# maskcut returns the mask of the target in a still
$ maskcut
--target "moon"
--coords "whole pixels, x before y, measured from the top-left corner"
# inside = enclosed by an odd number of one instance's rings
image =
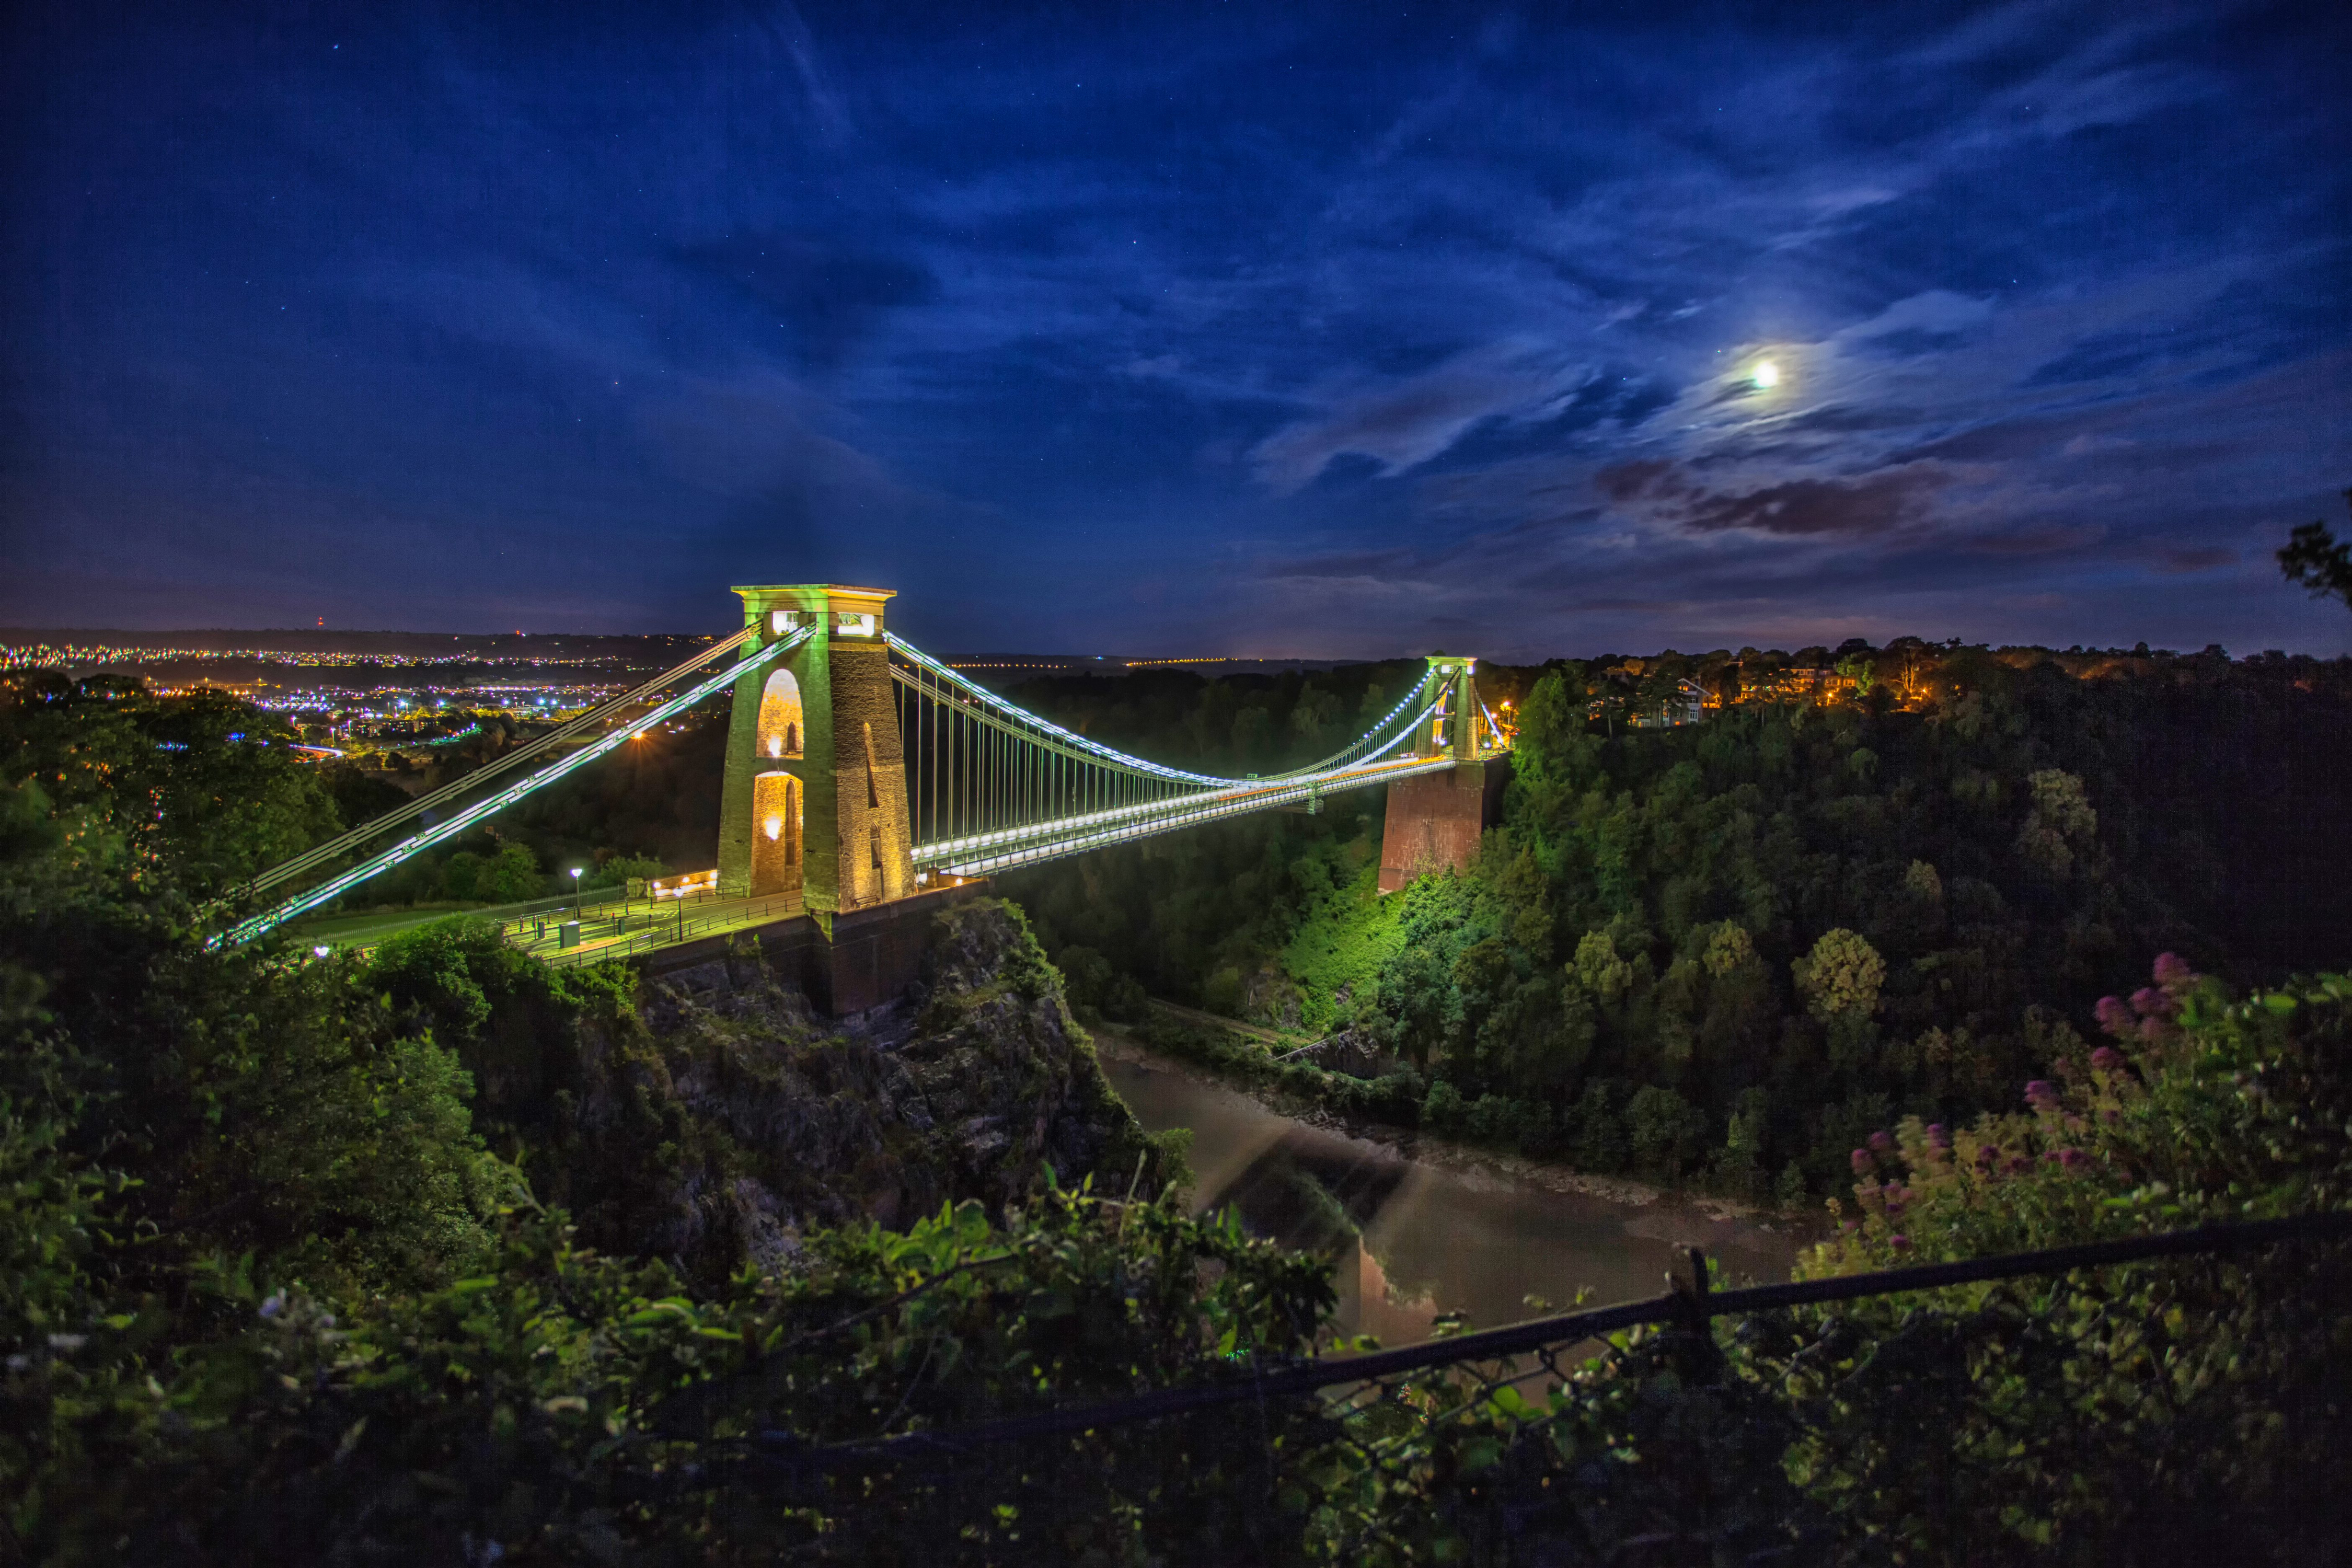
[[[1777,386],[1780,379],[1780,370],[1774,362],[1767,360],[1757,363],[1752,373],[1753,384],[1759,389],[1769,389]]]

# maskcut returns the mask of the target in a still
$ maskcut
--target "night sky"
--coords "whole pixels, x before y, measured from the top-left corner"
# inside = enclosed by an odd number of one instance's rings
[[[891,6],[16,6],[0,63],[0,622],[20,626],[713,630],[738,621],[730,584],[835,580],[898,588],[894,625],[940,649],[1528,657],[1888,637],[2352,652],[2352,616],[2284,585],[2269,553],[2313,517],[2345,530],[2352,425],[2352,5],[1390,7],[1255,4]]]

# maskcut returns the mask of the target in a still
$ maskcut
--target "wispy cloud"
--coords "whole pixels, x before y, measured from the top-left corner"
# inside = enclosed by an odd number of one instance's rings
[[[1591,375],[1587,367],[1549,364],[1530,345],[1502,343],[1459,355],[1419,374],[1326,395],[1322,410],[1274,432],[1250,454],[1255,471],[1276,493],[1287,494],[1313,481],[1333,459],[1352,454],[1374,460],[1383,475],[1394,475],[1439,457],[1480,422],[1497,417],[1529,423],[1558,410]]]

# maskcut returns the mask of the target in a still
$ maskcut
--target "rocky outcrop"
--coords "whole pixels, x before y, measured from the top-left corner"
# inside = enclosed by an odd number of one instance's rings
[[[968,1197],[1001,1210],[1052,1173],[1066,1184],[1093,1173],[1103,1185],[1160,1184],[1162,1157],[1103,1079],[1090,1041],[1070,1018],[1056,975],[1012,905],[978,900],[940,912],[924,987],[914,996],[849,1028],[814,1018],[803,1001],[748,952],[646,983],[635,1012],[581,1030],[577,1065],[563,1090],[541,1190],[570,1205],[597,1247],[673,1258],[700,1279],[730,1274],[745,1263],[790,1268],[804,1229],[869,1219],[890,1226]]]
[[[1295,1054],[1297,1059],[1331,1070],[1370,1081],[1396,1069],[1400,1060],[1366,1031],[1349,1028],[1338,1031]]]

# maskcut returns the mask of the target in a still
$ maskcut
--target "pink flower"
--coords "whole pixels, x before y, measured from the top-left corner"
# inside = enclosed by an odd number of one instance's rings
[[[2139,1030],[2142,1039],[2152,1043],[2160,1041],[2164,1037],[2167,1026],[2162,1018],[2149,1017],[2142,1020]]]
[[[2119,1034],[2130,1026],[2133,1021],[2126,1005],[2118,996],[2109,995],[2101,998],[2095,1005],[2095,1015],[2101,1026],[2111,1034]]]
[[[2152,987],[2144,987],[2132,994],[2131,1004],[2135,1010],[2144,1017],[2158,1016],[2167,1007],[2168,999],[2160,992]]]
[[[1895,1147],[1894,1139],[1883,1130],[1872,1132],[1867,1141],[1870,1149],[1875,1153],[1883,1155],[1892,1152]]]
[[[1904,1250],[1908,1249],[1911,1244],[1907,1236],[1898,1233],[1890,1236],[1888,1239],[1890,1247],[1897,1250]]]
[[[2029,1081],[2025,1087],[2024,1097],[2029,1107],[2038,1110],[2046,1105],[2055,1106],[2059,1098],[2055,1088],[2049,1080],[2036,1079]]]
[[[2158,955],[2153,963],[2153,976],[2160,984],[2170,985],[2188,982],[2195,977],[2189,967],[2177,953],[2166,952]]]
[[[2103,1046],[2093,1050],[2089,1060],[2095,1070],[2111,1073],[2122,1070],[2126,1065],[2126,1060],[2122,1054],[2110,1047]]]
[[[1976,1163],[1981,1168],[1989,1172],[1994,1165],[1997,1156],[1995,1149],[1992,1145],[1987,1144],[1979,1146],[1976,1157]]]
[[[1864,1149],[1857,1148],[1853,1151],[1851,1156],[1852,1168],[1857,1176],[1867,1176],[1875,1170],[1875,1162],[1870,1152]]]
[[[1925,1131],[1929,1145],[1934,1148],[1948,1150],[1952,1144],[1948,1131],[1941,1124],[1929,1124]]]

